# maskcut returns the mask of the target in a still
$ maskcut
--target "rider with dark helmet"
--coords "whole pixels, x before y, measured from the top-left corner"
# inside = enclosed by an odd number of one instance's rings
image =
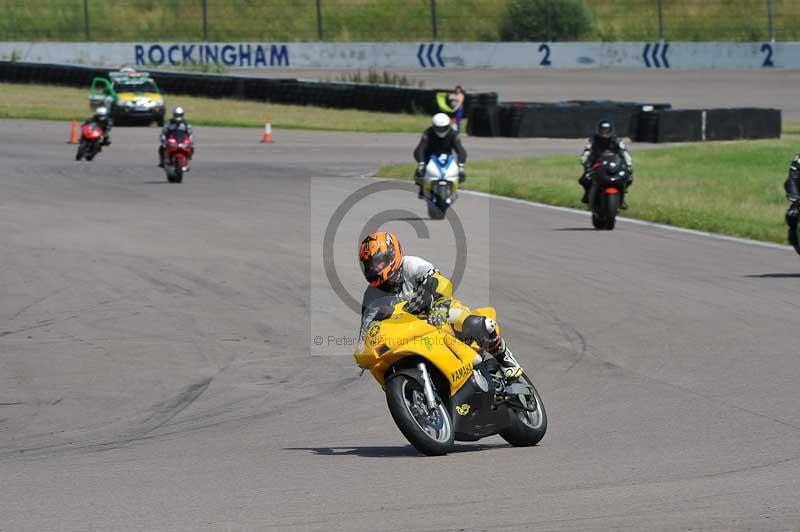
[[[590,139],[581,156],[581,162],[585,171],[578,181],[584,187],[584,194],[581,200],[583,204],[588,202],[591,185],[590,172],[593,164],[598,161],[604,152],[609,151],[621,157],[628,169],[629,178],[626,184],[626,191],[633,181],[633,172],[632,159],[624,142],[616,137],[614,125],[610,120],[602,120],[597,125],[595,135]],[[624,199],[625,195],[623,193],[622,209],[628,209]]]
[[[418,164],[415,176],[415,182],[419,187],[419,197],[422,198],[423,192],[423,179],[427,162],[431,156],[438,156],[442,154],[450,154],[455,151],[459,170],[459,182],[463,183],[465,179],[464,165],[467,158],[467,153],[461,142],[459,133],[452,128],[450,117],[443,113],[437,113],[432,118],[432,125],[423,132],[421,139],[414,151],[414,157]]]
[[[192,135],[192,126],[185,120],[184,111],[181,107],[175,107],[173,111],[173,116],[164,126],[161,132],[160,139],[160,145],[158,150],[159,160],[158,166],[162,168],[164,167],[164,155],[166,147],[167,137],[170,131],[185,131],[191,139]],[[194,148],[192,146],[192,153],[194,152]]]
[[[429,323],[438,327],[448,323],[452,325],[457,337],[470,343],[474,340],[484,352],[495,357],[508,379],[518,379],[524,372],[500,335],[498,323],[487,317],[471,314],[470,310],[453,297],[451,282],[439,273],[431,263],[419,257],[404,255],[396,235],[385,232],[370,233],[360,244],[358,253],[361,269],[369,285],[363,296],[361,334],[365,334],[373,322],[385,320],[390,317],[396,304],[405,300],[405,311],[425,319]]]
[[[800,153],[793,160],[790,165],[788,177],[784,184],[785,191],[790,195],[797,197],[800,197]]]
[[[112,120],[109,115],[107,108],[104,106],[96,107],[95,113],[82,124],[85,125],[92,122],[97,124],[103,131],[103,135],[102,145],[107,146],[111,144],[110,132],[113,124]]]

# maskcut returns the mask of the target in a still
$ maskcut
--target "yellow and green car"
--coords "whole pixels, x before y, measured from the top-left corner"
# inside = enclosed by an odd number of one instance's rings
[[[165,104],[164,100],[155,81],[146,72],[138,72],[130,68],[126,68],[116,72],[110,72],[108,77],[97,77],[92,80],[89,99],[90,106],[93,110],[100,106],[106,106],[115,123],[144,123],[149,126],[154,121],[160,126],[164,125]]]

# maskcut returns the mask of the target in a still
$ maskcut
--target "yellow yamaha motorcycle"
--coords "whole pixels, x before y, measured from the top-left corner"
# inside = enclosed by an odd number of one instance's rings
[[[355,353],[356,362],[361,369],[369,370],[385,391],[390,413],[401,432],[417,450],[427,455],[444,455],[452,448],[454,441],[476,441],[497,433],[513,446],[533,446],[545,436],[548,418],[538,392],[527,375],[513,382],[508,382],[494,356],[482,356],[477,344],[460,340],[450,324],[436,327],[427,323],[424,316],[417,316],[404,311],[404,302],[395,305],[388,318],[375,323],[363,334]],[[470,311],[495,320],[495,309],[487,307]]]

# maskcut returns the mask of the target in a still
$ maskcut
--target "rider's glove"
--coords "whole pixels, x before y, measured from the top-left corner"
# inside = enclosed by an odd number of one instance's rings
[[[428,314],[426,322],[436,327],[440,327],[448,322],[449,309],[451,301],[445,298],[435,300]]]
[[[427,317],[427,323],[434,326],[438,328],[442,326],[447,322],[448,318],[448,309],[444,307],[433,307]]]
[[[459,162],[458,167],[459,183],[463,183],[464,182],[466,177],[465,173],[464,164]]]

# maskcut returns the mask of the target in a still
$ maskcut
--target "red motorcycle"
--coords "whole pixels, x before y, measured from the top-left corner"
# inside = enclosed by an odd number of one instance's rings
[[[165,164],[164,166],[167,178],[170,183],[181,183],[185,172],[189,171],[189,163],[193,154],[193,142],[190,134],[184,131],[177,130],[169,133],[166,142]]]
[[[629,170],[620,157],[614,153],[606,151],[601,156],[600,160],[593,164],[589,174],[592,182],[589,197],[589,206],[592,212],[592,222],[595,229],[604,230],[613,230],[615,226],[615,220],[625,193],[626,183],[630,178]]]
[[[83,123],[81,130],[81,138],[77,149],[76,158],[79,162],[83,158],[90,162],[101,150],[105,132],[101,126],[94,122]]]

